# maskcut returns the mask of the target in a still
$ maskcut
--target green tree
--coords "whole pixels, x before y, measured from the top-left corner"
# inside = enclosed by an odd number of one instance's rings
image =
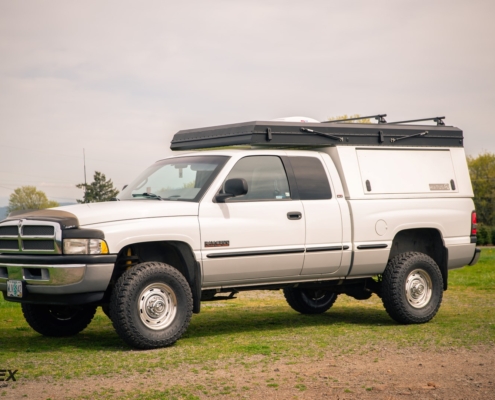
[[[94,176],[94,181],[88,184],[82,183],[76,185],[76,187],[84,189],[84,198],[81,200],[77,200],[78,203],[91,203],[109,201],[113,198],[118,195],[119,191],[113,187],[111,179],[106,180],[106,175],[96,170]]]
[[[485,245],[490,243],[489,233],[487,229],[484,225],[481,225],[477,231],[477,244],[481,245]]]
[[[494,225],[495,221],[495,154],[485,152],[476,157],[468,156],[467,158],[468,166],[474,193],[474,200],[478,222],[489,226]]]
[[[9,198],[8,212],[23,210],[36,210],[49,208],[54,207],[58,207],[59,203],[55,201],[49,200],[44,192],[38,190],[33,186],[21,186],[23,187],[16,188]]]
[[[353,118],[357,118],[361,116],[360,114],[354,114],[350,115],[344,114],[344,115],[333,117],[328,118],[328,121],[340,120]],[[365,123],[367,124],[372,123],[371,119],[370,118],[367,118],[358,120],[350,121],[345,122],[347,123]]]

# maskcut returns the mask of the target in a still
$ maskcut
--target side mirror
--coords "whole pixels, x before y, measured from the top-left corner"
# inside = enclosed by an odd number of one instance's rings
[[[215,200],[219,203],[224,203],[226,199],[237,196],[244,195],[248,192],[248,188],[247,181],[242,178],[233,178],[226,181],[224,185],[224,189],[225,193],[216,195]]]

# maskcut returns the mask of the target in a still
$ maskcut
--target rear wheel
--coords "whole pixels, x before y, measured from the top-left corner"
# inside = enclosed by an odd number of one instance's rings
[[[436,314],[440,306],[443,295],[443,279],[439,268],[433,259],[425,254],[417,252],[409,252],[398,255],[389,262],[383,275],[382,286],[382,300],[388,314],[399,323],[410,324],[425,323],[432,319]]]
[[[21,306],[25,319],[32,328],[39,333],[45,336],[57,337],[72,336],[84,330],[89,324],[93,318],[96,311],[96,306],[91,305],[73,306],[43,305],[37,304],[22,304]]]
[[[184,277],[178,270],[167,264],[155,262],[147,262],[135,266],[125,272],[119,279],[112,293],[110,304],[110,314],[114,327],[121,338],[132,347],[143,349],[148,349],[169,346],[179,339],[188,327],[192,315],[193,301],[191,291],[188,283]]]
[[[287,302],[294,310],[303,314],[318,314],[323,313],[330,309],[336,300],[338,295],[334,293],[322,290],[291,288],[284,288],[284,295]]]

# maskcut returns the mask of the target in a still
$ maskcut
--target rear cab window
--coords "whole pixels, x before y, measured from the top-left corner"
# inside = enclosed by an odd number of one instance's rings
[[[332,195],[327,175],[321,161],[317,157],[293,156],[288,158],[292,167],[300,197],[301,200],[320,200],[331,199]]]

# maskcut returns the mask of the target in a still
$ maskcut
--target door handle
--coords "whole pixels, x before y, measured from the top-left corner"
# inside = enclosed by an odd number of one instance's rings
[[[302,214],[299,212],[288,212],[287,214],[287,218],[290,220],[300,220],[302,218]]]

